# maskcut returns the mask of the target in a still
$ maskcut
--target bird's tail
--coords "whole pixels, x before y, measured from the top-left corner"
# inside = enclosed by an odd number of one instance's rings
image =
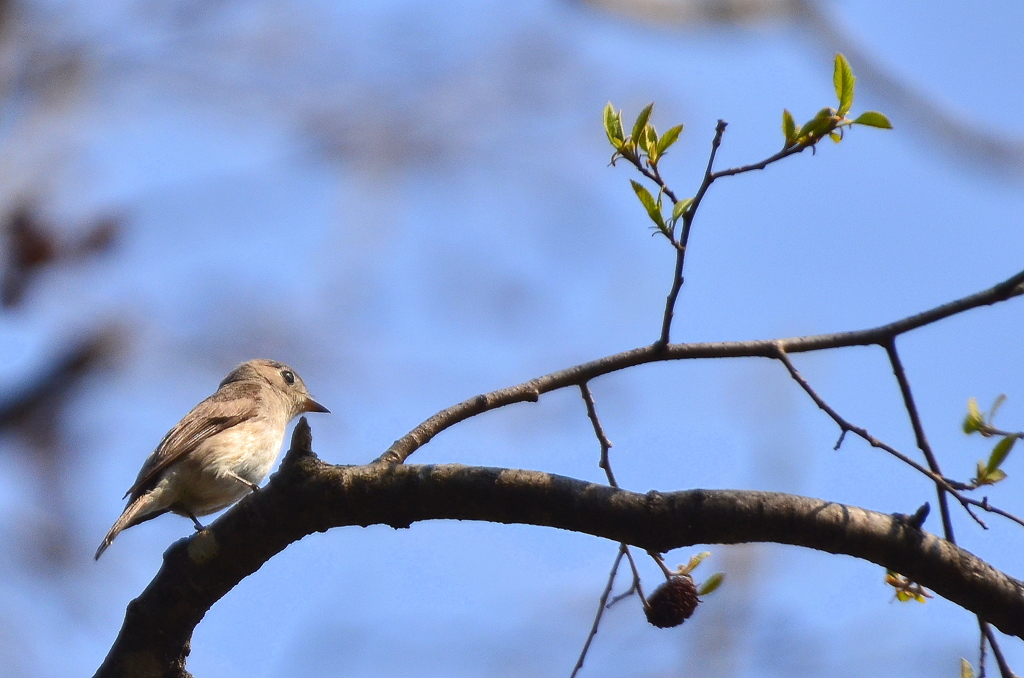
[[[166,508],[158,512],[153,512],[152,499],[149,494],[143,494],[131,501],[117,520],[109,530],[95,553],[94,559],[97,560],[110,545],[121,531],[165,512]]]

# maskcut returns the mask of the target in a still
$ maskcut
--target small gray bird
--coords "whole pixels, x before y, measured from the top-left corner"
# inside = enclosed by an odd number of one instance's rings
[[[144,463],[133,486],[124,495],[131,498],[122,514],[107,533],[95,554],[97,560],[121,531],[170,511],[191,519],[198,531],[204,529],[196,517],[217,512],[242,498],[246,493],[257,490],[278,457],[288,421],[304,412],[330,412],[310,396],[301,378],[289,366],[275,361],[258,359],[242,363],[225,377],[214,394],[200,403],[169,431]]]

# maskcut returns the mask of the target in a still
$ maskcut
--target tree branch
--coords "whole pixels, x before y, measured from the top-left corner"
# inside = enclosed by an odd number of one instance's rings
[[[932,472],[941,476],[941,470],[936,457],[927,438],[912,392],[911,387],[897,349],[894,336],[884,344],[895,377],[900,388],[902,398],[914,432],[916,441]],[[955,543],[955,539],[945,488],[942,483],[936,482],[936,489],[945,538]]]
[[[891,516],[822,500],[772,492],[721,490],[635,493],[542,472],[454,465],[416,466],[373,464],[366,466],[332,466],[321,461],[310,451],[310,429],[303,418],[294,431],[291,450],[265,489],[246,497],[207,529],[172,545],[165,554],[163,566],[143,593],[129,604],[123,627],[96,677],[186,676],[184,665],[193,629],[215,602],[279,551],[306,535],[339,526],[386,524],[400,529],[422,520],[451,519],[530,524],[580,532],[658,552],[691,545],[769,542],[797,545],[857,557],[900,572],[986,620],[1005,633],[1024,638],[1024,584],[947,541],[912,527]]]
[[[608,604],[608,599],[612,591],[620,563],[628,548],[627,544],[621,544],[610,572],[608,580],[600,598],[598,607],[593,624],[581,652],[569,678],[574,678],[583,667],[590,647],[598,631],[603,614]]]
[[[780,349],[788,354],[856,346],[883,345],[893,337],[977,307],[997,303],[1024,294],[1024,270],[1003,282],[983,291],[880,327],[855,331],[782,339],[661,345],[657,343],[616,354],[545,375],[515,386],[476,396],[439,412],[396,441],[377,460],[386,463],[401,463],[440,432],[464,420],[484,412],[520,402],[537,402],[541,394],[570,386],[578,386],[596,377],[643,364],[661,361],[703,358],[754,357],[776,358]]]
[[[949,519],[948,507],[945,501],[945,493],[951,494],[965,510],[982,528],[987,529],[987,524],[976,515],[970,506],[977,506],[986,511],[998,514],[1024,527],[1024,519],[989,504],[986,499],[981,501],[965,496],[960,490],[976,489],[970,485],[952,480],[943,476],[935,470],[938,466],[936,461],[930,470],[872,435],[864,428],[854,425],[843,417],[821,397],[795,367],[785,352],[780,349],[776,357],[784,364],[791,376],[821,410],[825,412],[841,428],[841,435],[834,448],[838,450],[847,432],[852,432],[874,447],[881,449],[933,481],[936,485],[941,502],[944,531],[944,536],[955,543]],[[915,407],[913,417],[918,417]]]
[[[679,242],[670,237],[676,250],[676,259],[673,277],[673,283],[666,301],[660,337],[656,343],[659,347],[668,345],[675,304],[683,282],[683,272],[688,242],[693,220],[705,194],[717,177],[713,170],[714,162],[728,123],[720,119],[717,123],[707,166],[702,182],[690,205],[682,216],[683,225]],[[677,201],[675,195],[668,191],[655,164],[653,167],[654,173],[652,177],[671,199],[674,205]]]

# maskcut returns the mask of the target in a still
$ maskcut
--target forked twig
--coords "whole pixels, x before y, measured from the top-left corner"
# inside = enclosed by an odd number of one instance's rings
[[[621,543],[608,582],[600,600],[599,607],[590,632],[570,677],[574,678],[583,665],[589,649],[598,630],[605,609],[636,593],[645,607],[647,603],[642,590],[639,573],[627,543]],[[596,410],[596,405],[588,383],[584,382],[579,387],[596,437],[601,447],[601,452],[599,465],[605,472],[610,486],[618,488],[609,459],[609,451],[612,445],[604,430]],[[632,583],[628,590],[609,601],[608,600],[620,562],[623,556],[627,557],[632,573]]]
[[[815,403],[822,410],[840,427],[842,434],[834,449],[838,449],[846,433],[851,432],[866,441],[872,446],[883,450],[928,478],[934,482],[941,492],[947,493],[958,501],[971,518],[977,522],[982,528],[987,529],[987,525],[970,507],[975,506],[984,510],[1004,517],[1024,527],[1024,519],[991,505],[985,500],[980,501],[963,495],[961,490],[975,489],[970,485],[961,483],[945,477],[933,470],[929,469],[870,434],[866,429],[856,426],[844,418],[821,397],[795,367],[783,347],[778,345],[775,357],[786,367],[790,375]]]
[[[569,678],[574,678],[583,666],[590,647],[598,631],[600,623],[608,601],[620,563],[627,550],[626,544],[621,544],[611,569],[607,583],[600,598],[598,609],[593,624],[574,668]]]

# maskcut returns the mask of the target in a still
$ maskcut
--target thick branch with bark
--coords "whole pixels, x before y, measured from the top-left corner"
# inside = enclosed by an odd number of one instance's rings
[[[401,529],[421,520],[449,519],[531,524],[580,532],[658,552],[691,545],[772,542],[797,545],[860,558],[901,573],[972,612],[1008,634],[1024,638],[1024,584],[943,539],[910,526],[900,518],[827,501],[779,493],[755,491],[703,490],[640,494],[541,472],[455,465],[421,466],[406,465],[331,466],[312,454],[309,427],[302,418],[294,431],[291,450],[267,487],[248,497],[202,532],[177,542],[165,553],[163,566],[145,591],[129,605],[122,630],[96,676],[188,676],[184,668],[193,629],[216,601],[278,552],[305,535],[341,526],[385,524]]]

